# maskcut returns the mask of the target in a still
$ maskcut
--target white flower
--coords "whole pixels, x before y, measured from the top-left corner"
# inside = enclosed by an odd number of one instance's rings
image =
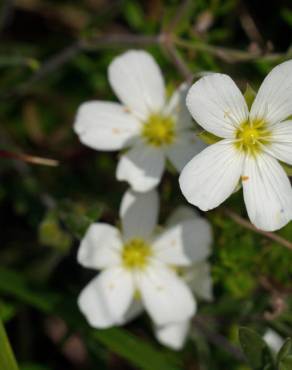
[[[190,161],[183,170],[180,177],[180,184],[182,192],[189,202],[206,211],[219,205],[230,196],[240,182],[242,183],[244,198],[250,220],[260,229],[272,231],[281,228],[291,220],[292,212],[292,191],[289,179],[278,160],[292,165],[292,121],[288,119],[292,112],[292,61],[288,61],[274,68],[265,79],[261,86],[249,112],[245,99],[229,76],[222,74],[214,74],[202,78],[191,87],[186,99],[187,105],[194,119],[206,130],[222,139],[204,150]]]
[[[78,256],[79,263],[86,267],[101,270],[100,274],[91,281],[80,294],[78,301],[79,306],[91,326],[98,328],[105,328],[117,325],[121,325],[137,316],[145,308],[156,326],[160,327],[174,323],[180,323],[188,320],[196,313],[196,303],[191,290],[183,279],[177,272],[177,268],[186,268],[205,260],[210,253],[211,233],[209,223],[201,218],[188,219],[168,228],[158,235],[154,234],[158,213],[158,195],[156,190],[146,193],[136,193],[132,191],[128,191],[123,198],[120,211],[122,227],[122,231],[108,224],[98,223],[91,225],[80,245]]]
[[[121,157],[118,164],[116,175],[118,180],[126,180],[135,191],[145,192],[154,188],[160,181],[164,169],[166,157],[180,171],[189,160],[204,147],[203,143],[197,139],[194,133],[190,130],[192,125],[191,118],[185,106],[186,84],[181,85],[174,93],[169,101],[166,100],[164,80],[159,67],[151,55],[143,51],[128,51],[120,56],[116,57],[109,66],[108,74],[110,85],[122,103],[99,101],[88,102],[81,105],[78,111],[74,127],[82,143],[94,149],[106,151],[119,150],[125,148],[129,149]]]
[[[196,297],[210,302],[213,298],[212,287],[212,282],[210,270],[210,265],[203,259],[199,262],[195,262],[191,266],[185,267],[179,269],[180,275],[190,288]],[[161,326],[155,326],[155,335],[159,342],[175,350],[180,350],[184,345],[191,326],[191,320],[188,319],[184,321]],[[170,218],[167,224],[169,226],[173,225],[176,223],[197,218],[198,220],[199,215],[189,208],[185,207],[179,207]]]

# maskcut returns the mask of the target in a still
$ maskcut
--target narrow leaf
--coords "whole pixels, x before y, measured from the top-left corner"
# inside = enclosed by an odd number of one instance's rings
[[[274,362],[272,356],[268,347],[264,340],[254,331],[248,328],[243,327],[239,329],[239,338],[242,349],[245,355],[250,366],[254,370],[270,370],[274,369]]]
[[[146,370],[160,370],[164,369],[171,370],[177,370],[182,369],[179,363],[178,357],[169,353],[164,353],[156,349],[149,343],[139,339],[135,336],[128,332],[119,328],[113,328],[111,329],[94,331],[93,336],[94,338],[106,346],[111,350],[120,355],[141,369]]]
[[[0,369],[3,370],[18,370],[18,367],[13,353],[4,327],[2,323],[2,321],[0,321]]]

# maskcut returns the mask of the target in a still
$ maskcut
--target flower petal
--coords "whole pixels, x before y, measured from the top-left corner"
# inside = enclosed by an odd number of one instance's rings
[[[190,326],[190,322],[191,321],[188,320],[184,321],[163,326],[157,326],[155,329],[155,335],[158,341],[162,344],[174,350],[178,350],[182,349],[185,343],[186,339]]]
[[[131,111],[141,119],[146,119],[150,113],[156,112],[161,110],[165,102],[165,89],[163,77],[159,68],[153,57],[147,52],[139,50],[131,50],[115,58],[110,65],[108,73],[111,86],[118,97]]]
[[[290,60],[275,67],[265,78],[259,90],[251,108],[250,116],[251,120],[264,119],[269,125],[282,121],[292,114],[292,61]]]
[[[292,165],[292,121],[287,121],[277,124],[273,125],[272,130],[272,139],[270,144],[265,147],[265,151],[281,161]]]
[[[115,325],[116,321],[109,311],[101,290],[100,285],[99,277],[95,277],[82,291],[78,298],[78,305],[80,310],[84,315],[91,326],[97,328],[108,328]]]
[[[222,74],[215,73],[202,78],[193,85],[189,91],[186,99],[186,103],[189,110],[196,122],[206,130],[217,136],[224,138],[233,138],[235,130],[240,124],[248,119],[248,109],[244,98],[240,91],[233,81],[229,76]]]
[[[120,250],[122,245],[122,241],[121,236],[119,230],[112,226],[107,224],[101,223],[95,223],[90,226],[81,242],[78,252],[77,258],[79,263],[83,266],[88,268],[101,269],[106,267],[113,266],[119,264],[120,260]]]
[[[164,113],[166,115],[170,115],[174,117],[176,122],[177,129],[180,130],[190,128],[194,126],[193,121],[192,123],[192,118],[185,104],[186,98],[187,93],[190,87],[188,83],[182,83],[174,92],[165,108]]]
[[[74,129],[82,143],[94,149],[105,151],[117,150],[129,145],[140,132],[140,123],[133,115],[129,114],[123,106],[116,103],[97,101],[91,101],[83,104],[79,107],[74,125]]]
[[[123,197],[121,204],[120,211],[120,217],[122,221],[123,235],[124,239],[127,240],[133,237],[141,237],[146,239],[150,238],[157,223],[159,208],[159,199],[157,191],[153,190],[149,192],[143,193],[137,193],[132,190],[128,190]]]
[[[208,257],[210,253],[210,247],[212,239],[212,235],[210,226],[208,222],[202,218],[198,218],[193,220],[186,220],[170,228],[164,232],[153,242],[153,246],[156,258],[171,265],[180,266],[186,266],[190,265],[194,262],[198,262]]]
[[[206,262],[202,262],[204,263],[199,263],[195,264],[190,267],[186,268],[183,273],[182,277],[186,282],[194,293],[196,297],[203,299],[207,301],[213,301],[212,282],[212,278],[210,268],[210,264]]]
[[[196,303],[192,295],[190,290],[184,282],[173,271],[161,264],[153,264],[145,271],[137,276],[137,285],[141,294],[141,298],[144,304],[146,310],[157,325],[163,325],[175,322],[186,320],[193,316],[196,310]]]
[[[183,221],[189,220],[193,220],[201,217],[199,213],[196,209],[186,206],[178,206],[171,214],[169,218],[167,219],[166,224],[167,227],[171,227]]]
[[[181,190],[184,195],[189,202],[194,205],[205,211],[216,207],[229,197],[234,190],[238,183],[242,170],[244,155],[236,149],[233,143],[228,140],[223,140],[208,147],[192,159],[184,168],[179,179]]]
[[[165,159],[164,154],[161,150],[155,149],[148,146],[137,145],[122,156],[118,164],[116,175],[118,180],[126,180],[136,192],[148,192],[159,184],[164,168]]]
[[[248,214],[251,221],[255,226],[262,230],[273,231],[279,229],[287,224],[291,220],[292,214],[292,190],[291,185],[287,176],[280,164],[273,158],[267,154],[263,153],[257,155],[256,158],[248,156],[245,163],[243,176],[246,180],[243,183],[243,188],[244,198]]]
[[[105,311],[108,316],[108,318],[113,320],[117,324],[122,324],[125,320],[125,315],[127,312],[133,299],[134,293],[134,288],[133,279],[131,273],[119,267],[114,267],[102,271],[99,276],[88,285],[81,294],[79,302],[81,306],[81,309],[90,322],[94,322],[99,319],[94,317],[100,313],[103,314],[102,319]],[[96,303],[93,302],[95,298]]]
[[[171,162],[176,168],[178,171],[182,171],[185,165],[197,154],[203,150],[207,146],[192,132],[183,132],[177,136],[175,143],[167,148],[166,152]]]

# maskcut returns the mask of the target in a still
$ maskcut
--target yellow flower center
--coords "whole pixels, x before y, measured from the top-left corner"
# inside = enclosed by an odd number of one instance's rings
[[[271,132],[267,129],[265,121],[262,120],[252,121],[247,121],[242,123],[237,130],[236,135],[236,140],[235,144],[238,149],[245,152],[249,154],[255,155],[257,153],[261,151],[262,145],[265,145],[269,143]]]
[[[123,247],[122,256],[122,261],[125,268],[132,269],[141,269],[145,268],[152,254],[151,246],[146,243],[141,239],[136,238],[127,242]]]
[[[149,118],[144,124],[142,130],[142,136],[146,141],[149,144],[156,147],[173,143],[175,136],[175,123],[173,118],[169,116],[165,116],[158,114],[152,114]]]

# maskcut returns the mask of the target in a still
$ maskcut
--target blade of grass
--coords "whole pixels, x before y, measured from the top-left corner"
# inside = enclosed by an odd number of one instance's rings
[[[12,350],[3,324],[1,320],[0,321],[0,369],[3,370],[17,370],[19,369]]]

